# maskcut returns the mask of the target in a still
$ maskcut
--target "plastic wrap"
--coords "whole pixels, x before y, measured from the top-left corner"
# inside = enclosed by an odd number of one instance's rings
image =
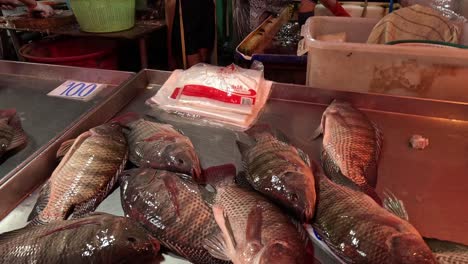
[[[199,64],[185,71],[175,71],[155,96],[148,100],[148,104],[155,105],[164,110],[210,124],[221,126],[228,126],[242,130],[248,129],[251,124],[255,121],[259,113],[262,109],[267,99],[271,86],[271,82],[263,80],[263,72],[259,71],[241,68],[235,65],[231,65],[226,67],[220,67],[203,64]]]
[[[451,20],[455,22],[466,23],[466,18],[459,14],[460,6],[460,0],[402,0],[401,3],[403,7],[419,4],[424,6],[428,6],[440,12],[446,17]]]

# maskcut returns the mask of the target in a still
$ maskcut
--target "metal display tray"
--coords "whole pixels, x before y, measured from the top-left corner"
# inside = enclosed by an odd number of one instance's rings
[[[48,65],[0,61],[0,109],[12,108],[16,109],[22,121],[22,125],[28,137],[28,143],[24,148],[5,155],[0,162],[0,220],[20,202],[48,178],[55,167],[55,154],[61,142],[77,134],[83,129],[85,120],[89,123],[98,123],[106,120],[112,113],[99,111],[118,89],[120,85],[130,79],[135,73],[104,70]],[[88,102],[84,102],[47,96],[49,92],[56,88],[66,80],[72,80],[106,84],[105,88],[94,98]]]
[[[384,146],[379,165],[379,170],[377,191],[381,194],[384,189],[390,190],[405,203],[411,222],[424,236],[460,242],[468,245],[468,216],[465,209],[468,198],[468,178],[466,177],[468,169],[468,104],[433,100],[317,89],[302,86],[274,83],[270,98],[258,122],[262,124],[266,123],[282,131],[290,139],[291,143],[301,148],[314,159],[319,160],[321,140],[312,141],[308,140],[320,122],[321,116],[327,105],[334,99],[346,100],[366,113],[384,132]],[[123,87],[98,111],[110,118],[114,109],[122,109],[119,114],[128,112],[155,113],[144,102],[154,94],[169,76],[170,72],[144,70]],[[216,143],[217,133],[226,133],[223,129],[205,127],[177,121],[172,124],[183,131],[193,141],[205,169],[217,157],[228,156],[226,161],[239,165],[240,155],[234,146],[225,148],[224,144],[214,144],[210,150],[206,149],[206,143],[212,141]],[[22,227],[38,195],[37,190],[0,223],[0,233]],[[116,189],[96,210],[123,216],[120,200],[120,190]],[[408,147],[408,140],[414,134],[421,134],[430,139],[430,146],[423,151],[414,150]],[[340,263],[323,246],[314,240],[316,261],[322,263]],[[164,255],[164,263],[187,263],[182,260]],[[97,119],[85,119],[83,123],[83,129],[96,125]],[[163,113],[158,113],[160,119],[168,122],[178,119]],[[130,94],[138,94],[130,104],[126,105],[127,100]],[[233,132],[237,137],[241,133]],[[109,105],[115,107],[110,110]]]

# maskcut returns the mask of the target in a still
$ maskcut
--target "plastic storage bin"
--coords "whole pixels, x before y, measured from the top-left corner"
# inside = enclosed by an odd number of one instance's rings
[[[70,66],[106,69],[113,70],[117,70],[118,66],[118,61],[115,42],[111,40],[80,38],[70,38],[72,39],[49,40],[44,40],[24,45],[19,52],[27,61],[31,62]]]
[[[129,29],[133,27],[135,23],[135,0],[70,0],[71,7],[82,30],[86,32],[101,33],[121,31]]]
[[[379,18],[380,19],[389,13],[390,7],[388,2],[369,2],[366,10],[364,7],[364,2],[341,2],[344,9],[353,17]],[[315,16],[335,16],[328,9],[321,4],[318,4],[315,9]],[[393,10],[401,8],[399,4],[394,4]]]
[[[304,37],[306,46],[308,50],[307,75],[306,85],[320,88],[399,95],[468,102],[468,50],[454,48],[397,46],[387,45],[365,44],[378,19],[361,18],[315,17],[309,19],[303,27],[301,33]],[[315,38],[321,35],[340,33],[345,31],[347,35],[347,43],[338,43],[316,40]],[[466,23],[460,44],[468,45],[468,28]]]

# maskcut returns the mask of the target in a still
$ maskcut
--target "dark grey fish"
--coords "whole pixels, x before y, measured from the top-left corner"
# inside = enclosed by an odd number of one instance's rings
[[[424,238],[425,241],[434,253],[437,260],[440,264],[468,264],[468,246],[461,244],[453,242],[434,239]]]
[[[204,200],[197,184],[192,181],[189,176],[166,171],[140,168],[127,171],[121,176],[121,196],[122,206],[126,215],[137,221],[153,234],[166,248],[196,264],[227,263],[211,256],[203,246],[204,240],[208,237],[220,232],[212,213],[211,209]]]
[[[316,199],[315,186],[315,179],[308,163],[308,157],[300,150],[289,144],[279,140],[269,133],[255,133],[256,144],[249,146],[238,142],[246,169],[246,173],[245,177],[252,187],[283,207],[288,210],[294,213],[296,217],[307,222],[313,218]]]
[[[320,236],[334,252],[349,263],[370,263],[391,264],[395,263],[406,264],[417,264],[436,263],[435,258],[417,230],[408,222],[391,213],[373,201],[368,195],[337,184],[328,179],[317,165],[313,173],[317,176],[318,190],[318,201],[313,226]]]
[[[129,218],[113,216],[108,214],[101,213],[92,215],[82,218],[68,221],[60,220],[49,224],[37,226],[30,226],[14,231],[5,233],[0,235],[0,264],[7,264],[34,263],[38,264],[61,263],[65,264],[78,263],[154,263],[159,250],[159,242]]]
[[[5,153],[12,150],[17,148],[23,145],[27,142],[27,137],[25,133],[22,128],[20,119],[17,115],[16,110],[12,109],[8,109],[6,110],[0,110],[0,157]]]
[[[201,169],[199,160],[193,145],[189,138],[178,132],[172,125],[148,121],[141,118],[136,113],[128,113],[113,120],[129,128],[125,132],[129,145],[129,160],[139,167],[148,167],[182,173],[193,176],[196,181],[201,175]]]

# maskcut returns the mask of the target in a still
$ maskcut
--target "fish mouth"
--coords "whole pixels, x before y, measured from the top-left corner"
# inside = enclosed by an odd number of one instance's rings
[[[314,213],[314,209],[312,207],[308,206],[302,211],[301,216],[301,220],[304,222],[308,222],[312,220]]]

